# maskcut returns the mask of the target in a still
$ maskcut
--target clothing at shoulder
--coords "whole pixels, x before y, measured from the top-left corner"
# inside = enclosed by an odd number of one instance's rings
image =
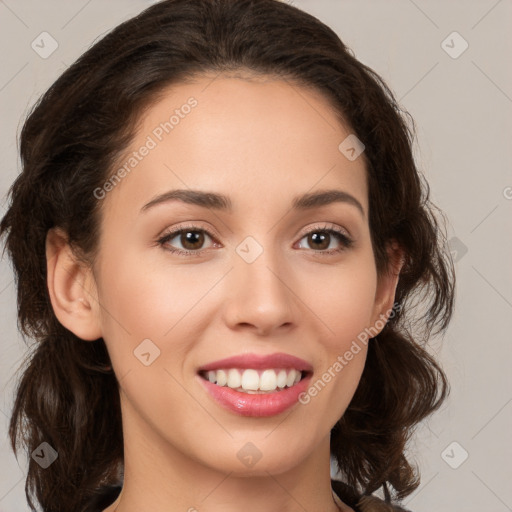
[[[374,496],[360,496],[350,487],[343,482],[335,480],[331,480],[332,489],[339,498],[356,512],[412,512],[397,505],[392,505]],[[101,512],[116,500],[122,489],[121,485],[102,486],[97,492],[91,500],[84,512]]]
[[[110,485],[106,486],[103,486],[99,489],[98,489],[94,495],[87,504],[87,506],[83,510],[83,512],[101,512],[114,502],[117,498],[121,491],[123,485]]]
[[[331,485],[334,492],[343,502],[354,510],[354,512],[413,512],[399,506],[399,505],[387,503],[381,499],[375,496],[362,496],[354,491],[355,490],[343,482],[336,480],[331,480]]]

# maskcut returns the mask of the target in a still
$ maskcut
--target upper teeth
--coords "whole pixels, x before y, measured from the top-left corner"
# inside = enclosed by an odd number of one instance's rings
[[[220,386],[227,386],[233,389],[240,389],[248,391],[272,391],[278,388],[290,387],[300,381],[301,377],[301,371],[294,369],[269,369],[261,370],[249,369],[241,370],[233,368],[231,369],[221,369],[207,371],[206,375],[209,381]]]

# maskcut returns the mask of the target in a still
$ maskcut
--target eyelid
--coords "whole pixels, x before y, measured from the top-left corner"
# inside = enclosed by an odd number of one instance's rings
[[[183,224],[179,224],[170,228],[166,228],[156,239],[160,239],[167,236],[172,234],[176,235],[180,232],[185,230],[196,231],[204,231],[209,237],[218,239],[220,236],[216,230],[212,227],[208,226],[204,226],[200,224],[201,220],[196,222],[186,222]]]
[[[316,224],[315,222],[313,226],[309,226],[300,231],[298,236],[302,237],[307,235],[313,231],[318,230],[318,231],[327,230],[333,230],[340,233],[345,235],[348,238],[353,241],[353,238],[349,231],[345,228],[331,222],[321,222]]]

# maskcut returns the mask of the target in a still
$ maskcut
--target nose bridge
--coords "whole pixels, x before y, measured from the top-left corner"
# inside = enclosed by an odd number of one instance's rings
[[[228,299],[227,320],[232,325],[242,323],[252,325],[259,330],[267,332],[284,324],[294,322],[293,313],[293,295],[291,291],[290,274],[286,268],[286,261],[275,243],[268,247],[273,235],[269,234],[262,243],[250,236],[245,239],[235,248],[234,263],[234,268],[230,275],[229,290],[233,290]]]

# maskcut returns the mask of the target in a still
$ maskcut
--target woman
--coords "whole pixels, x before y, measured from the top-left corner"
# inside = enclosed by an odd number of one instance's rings
[[[403,451],[414,426],[439,407],[448,392],[445,374],[422,346],[432,331],[446,328],[453,309],[454,270],[412,153],[413,135],[389,89],[375,73],[356,60],[331,29],[299,9],[274,0],[168,0],[156,4],[113,30],[78,59],[48,90],[27,118],[19,140],[23,169],[10,191],[10,206],[0,225],[17,276],[19,321],[24,333],[37,340],[20,380],[10,426],[13,449],[22,444],[30,455],[26,489],[29,505],[48,511],[296,511],[357,511],[404,510],[396,503],[416,489],[420,481]],[[339,468],[339,480],[330,479],[330,456]],[[420,300],[423,316],[410,307]]]

